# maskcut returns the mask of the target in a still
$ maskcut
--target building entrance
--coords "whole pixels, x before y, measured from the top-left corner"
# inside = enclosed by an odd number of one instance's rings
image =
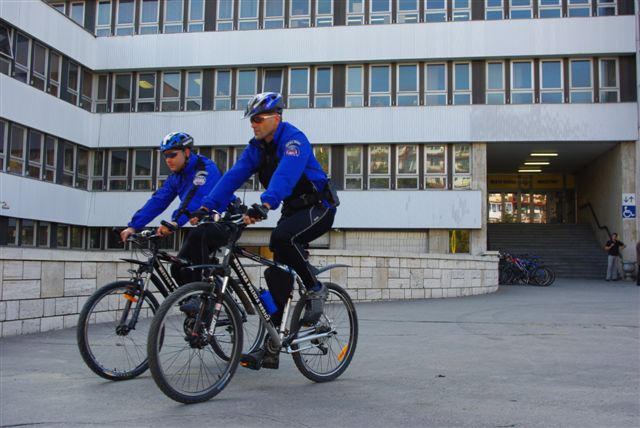
[[[512,174],[514,175],[489,175],[488,212],[488,223],[536,223],[543,224],[576,223],[575,195],[573,177],[566,175],[553,175],[537,176]]]

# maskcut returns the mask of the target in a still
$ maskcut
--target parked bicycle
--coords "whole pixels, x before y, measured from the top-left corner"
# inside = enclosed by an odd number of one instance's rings
[[[518,256],[506,253],[500,253],[499,270],[499,284],[518,284],[548,286],[552,284],[555,280],[555,274],[550,268],[543,266],[539,257],[526,255]]]
[[[98,289],[86,302],[80,313],[77,328],[77,341],[80,353],[84,361],[93,372],[102,377],[111,380],[127,380],[142,374],[149,366],[146,352],[148,332],[152,317],[160,306],[156,296],[151,292],[150,282],[164,299],[177,289],[178,285],[163,263],[185,263],[160,248],[162,237],[151,230],[144,230],[139,233],[131,235],[126,241],[131,244],[133,257],[121,259],[138,267],[127,271],[132,275],[129,279],[110,283]],[[233,291],[240,288],[235,285],[235,280],[230,279],[231,296],[239,310],[245,338],[243,345],[250,352],[260,346],[265,333],[258,317],[253,313],[247,313]],[[148,258],[137,257],[139,252]]]
[[[355,352],[358,334],[358,322],[354,305],[346,291],[337,284],[327,283],[328,296],[321,319],[312,325],[302,324],[304,310],[307,303],[305,287],[296,273],[289,267],[248,251],[236,244],[245,227],[241,214],[224,213],[220,219],[215,218],[204,221],[223,221],[237,225],[237,231],[223,250],[220,263],[192,267],[205,269],[207,281],[187,284],[169,296],[159,308],[149,330],[148,354],[151,373],[157,385],[169,398],[186,404],[206,401],[221,392],[235,373],[242,351],[243,332],[238,307],[230,297],[231,271],[237,274],[243,296],[240,300],[247,312],[257,312],[268,339],[264,342],[270,351],[291,354],[298,369],[305,377],[318,383],[335,379],[347,369]],[[278,268],[292,275],[298,287],[301,298],[294,303],[292,291],[286,304],[280,325],[275,325],[259,297],[260,290],[254,287],[239,258],[247,258],[262,265]],[[330,265],[316,270],[318,274],[345,265]]]

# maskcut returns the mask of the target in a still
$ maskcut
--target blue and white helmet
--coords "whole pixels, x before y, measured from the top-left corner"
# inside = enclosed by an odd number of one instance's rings
[[[256,95],[248,102],[243,118],[251,118],[257,114],[273,112],[281,114],[284,108],[284,102],[281,94],[274,92],[264,92]]]
[[[163,152],[172,149],[180,149],[191,148],[194,142],[193,137],[186,133],[182,132],[173,132],[166,135],[162,141],[159,148]]]

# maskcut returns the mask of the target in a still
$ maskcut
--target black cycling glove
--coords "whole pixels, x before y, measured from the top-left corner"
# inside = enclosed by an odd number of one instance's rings
[[[268,209],[266,206],[255,203],[247,210],[246,215],[256,220],[263,220],[267,219],[268,213]]]

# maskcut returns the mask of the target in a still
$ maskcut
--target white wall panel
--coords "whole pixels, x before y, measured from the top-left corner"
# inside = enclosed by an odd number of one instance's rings
[[[89,147],[95,147],[98,140],[98,130],[93,126],[99,121],[99,115],[92,114],[71,104],[0,73],[0,117],[17,122],[24,125]]]

